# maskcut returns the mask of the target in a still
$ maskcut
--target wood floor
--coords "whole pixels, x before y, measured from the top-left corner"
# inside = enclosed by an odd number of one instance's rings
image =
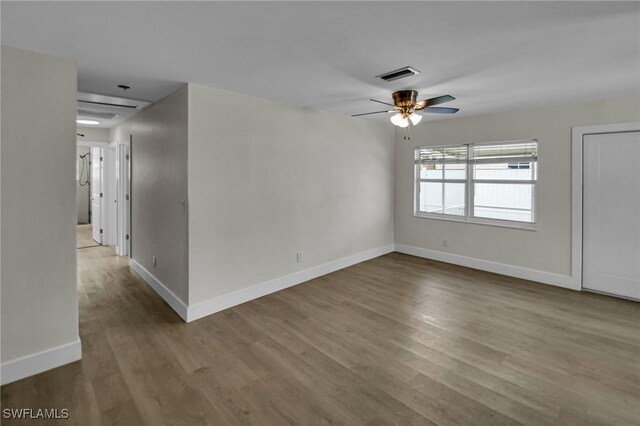
[[[93,232],[91,224],[78,224],[77,227],[77,248],[82,248],[95,247],[99,245],[93,238]]]
[[[187,325],[106,246],[79,250],[80,331],[83,347],[82,361],[2,387],[2,408],[70,408],[71,417],[66,424],[91,425],[200,425],[321,425],[325,424],[470,425],[640,425],[640,304],[597,295],[580,293],[393,253],[193,322]],[[4,420],[3,425],[29,423]]]

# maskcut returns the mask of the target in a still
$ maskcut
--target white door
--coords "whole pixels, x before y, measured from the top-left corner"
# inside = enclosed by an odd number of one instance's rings
[[[93,235],[93,239],[101,245],[103,241],[102,236],[103,235],[102,224],[103,217],[102,212],[103,190],[103,152],[103,148],[91,147],[91,219]]]
[[[129,236],[130,208],[130,161],[129,146],[124,144],[118,144],[117,162],[116,171],[118,209],[117,214],[118,231],[116,251],[119,256],[129,255],[129,244],[130,240]]]
[[[584,135],[583,161],[583,288],[636,299],[640,298],[640,132],[627,132],[592,135]]]

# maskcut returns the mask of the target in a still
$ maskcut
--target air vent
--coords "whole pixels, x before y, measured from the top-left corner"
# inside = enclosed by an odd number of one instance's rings
[[[380,78],[386,81],[392,81],[404,78],[413,76],[418,74],[421,72],[409,66],[402,68],[386,73],[376,76],[376,78]]]

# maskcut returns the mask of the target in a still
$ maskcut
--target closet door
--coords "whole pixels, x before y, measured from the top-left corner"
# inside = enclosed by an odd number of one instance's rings
[[[584,136],[583,156],[583,288],[625,297],[640,299],[640,132],[627,132]]]

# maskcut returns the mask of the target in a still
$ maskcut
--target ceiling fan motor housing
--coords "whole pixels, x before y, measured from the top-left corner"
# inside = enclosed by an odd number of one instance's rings
[[[414,90],[404,90],[402,91],[397,91],[392,94],[393,101],[395,106],[402,109],[409,109],[414,106],[417,102],[418,92]]]

